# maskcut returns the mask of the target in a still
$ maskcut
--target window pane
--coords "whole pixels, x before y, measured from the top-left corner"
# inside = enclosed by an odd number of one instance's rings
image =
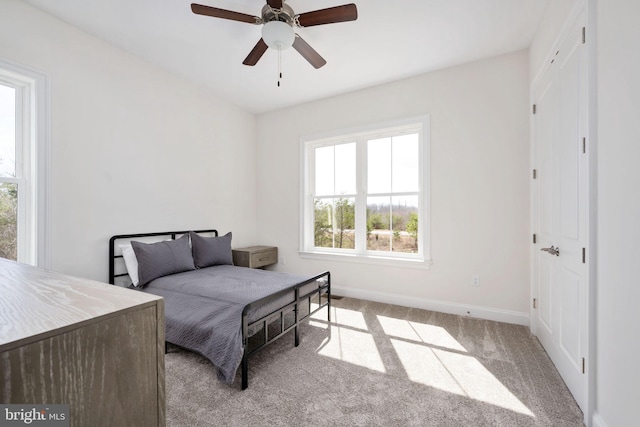
[[[315,149],[315,194],[319,196],[356,194],[356,143],[348,143],[333,146],[319,147]]]
[[[368,197],[367,202],[367,250],[374,251],[387,251],[407,253],[418,253],[418,196]]]
[[[314,247],[334,248],[351,249],[355,248],[355,198],[325,198],[325,199],[314,199]]]
[[[17,260],[17,202],[18,197],[17,184],[9,183],[0,183],[0,257],[13,260]]]
[[[352,194],[356,193],[356,143],[349,143],[335,146],[335,191],[333,194],[339,195]]]
[[[8,87],[0,84],[0,177],[15,177],[15,118],[16,107],[15,102],[16,92],[14,88]]]
[[[419,150],[418,145],[419,137],[418,133],[393,137],[392,148],[392,192],[411,192],[419,190]]]
[[[391,242],[391,229],[390,216],[391,212],[390,197],[367,197],[367,250],[378,251],[389,251]]]
[[[392,210],[392,232],[393,238],[391,246],[393,252],[412,253],[417,253],[418,249],[418,195],[414,196],[396,196],[392,197],[391,212]]]
[[[320,147],[315,149],[315,194],[320,196],[325,195],[334,195],[334,146],[328,146],[326,147]]]
[[[368,193],[389,193],[391,190],[391,138],[384,138],[380,139],[370,140],[367,143],[367,178],[368,176],[367,189]]]

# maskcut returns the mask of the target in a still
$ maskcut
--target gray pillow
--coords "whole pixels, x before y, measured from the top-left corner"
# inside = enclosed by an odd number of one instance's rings
[[[192,253],[196,268],[202,268],[217,265],[233,265],[232,251],[231,246],[232,233],[230,232],[223,236],[215,237],[203,237],[194,232],[190,231],[190,235],[192,244]]]
[[[189,245],[189,236],[186,234],[178,239],[159,242],[150,244],[134,241],[130,242],[135,253],[138,263],[139,286],[143,286],[155,279],[159,277],[190,270],[194,270],[195,268]]]

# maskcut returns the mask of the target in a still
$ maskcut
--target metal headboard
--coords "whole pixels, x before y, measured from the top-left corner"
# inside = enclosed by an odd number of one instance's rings
[[[214,236],[218,236],[218,231],[214,229],[209,229],[205,230],[197,230],[175,231],[130,234],[116,235],[111,237],[109,241],[109,284],[115,284],[116,277],[121,277],[128,276],[128,273],[115,274],[116,261],[122,258],[121,254],[116,254],[115,248],[116,246],[116,242],[121,243],[118,241],[130,241],[137,238],[143,238],[156,237],[160,238],[165,237],[165,238],[169,237],[173,240],[175,240],[177,236],[181,236],[192,231],[199,234],[204,233],[213,234]],[[163,240],[167,240],[165,239],[159,239],[158,241]]]

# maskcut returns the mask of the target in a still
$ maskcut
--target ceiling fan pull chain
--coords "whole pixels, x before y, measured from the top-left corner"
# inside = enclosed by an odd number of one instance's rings
[[[280,87],[280,80],[282,79],[281,62],[281,50],[279,45],[278,48],[278,79],[277,86]]]

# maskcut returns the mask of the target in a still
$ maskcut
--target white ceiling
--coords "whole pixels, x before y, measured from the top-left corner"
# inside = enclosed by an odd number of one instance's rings
[[[122,49],[204,86],[250,112],[259,113],[359,89],[454,65],[528,48],[548,0],[287,0],[297,14],[352,2],[357,4],[359,18],[355,21],[297,29],[297,33],[327,60],[327,65],[316,70],[292,48],[282,52],[282,84],[277,87],[278,53],[269,49],[254,68],[241,64],[261,36],[261,26],[192,14],[190,0],[24,0],[29,3]],[[259,16],[265,0],[192,0],[197,3]]]

